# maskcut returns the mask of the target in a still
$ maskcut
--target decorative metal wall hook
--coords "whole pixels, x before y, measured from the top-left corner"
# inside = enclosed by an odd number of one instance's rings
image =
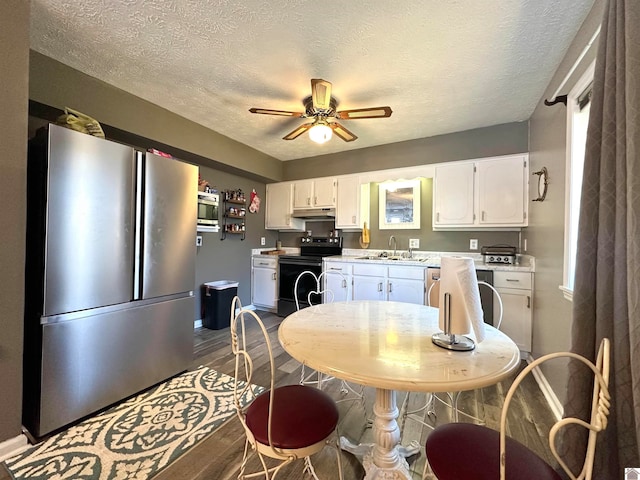
[[[533,175],[539,175],[538,182],[538,197],[531,201],[536,201],[543,202],[546,196],[548,184],[548,171],[546,167],[542,167],[541,171],[533,172]],[[541,181],[543,181],[543,188],[541,193]]]

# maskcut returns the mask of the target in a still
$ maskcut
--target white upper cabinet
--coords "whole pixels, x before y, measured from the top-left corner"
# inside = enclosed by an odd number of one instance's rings
[[[293,194],[294,186],[292,182],[284,182],[280,183],[266,184],[265,219],[265,228],[268,229],[298,231],[303,231],[305,228],[305,223],[303,219],[295,218],[292,217],[293,203]]]
[[[336,209],[335,228],[348,231],[361,230],[365,221],[369,226],[369,183],[361,185],[359,176],[342,176],[337,178],[337,194]]]
[[[433,226],[451,225],[470,226],[474,224],[474,163],[455,162],[449,165],[436,166],[435,173],[433,195]]]
[[[328,177],[305,180],[299,180],[294,182],[294,188],[293,209],[318,208],[330,208],[336,206],[336,191],[337,181],[335,177]]]
[[[478,190],[478,212],[480,225],[512,225],[523,226],[527,225],[525,196],[528,196],[528,181],[526,157],[522,155],[513,157],[486,160],[476,163],[477,173],[476,171]]]
[[[434,179],[433,226],[435,230],[446,229],[517,228],[527,226],[528,222],[528,154],[521,154],[464,162],[457,162],[436,166]]]

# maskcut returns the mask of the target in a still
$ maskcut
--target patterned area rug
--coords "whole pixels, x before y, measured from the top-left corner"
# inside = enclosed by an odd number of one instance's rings
[[[23,453],[6,461],[6,465],[16,479],[59,480],[69,479],[80,480],[138,480],[149,479],[212,432],[228,418],[235,414],[233,402],[233,378],[201,366],[198,370],[187,372],[54,436]],[[264,388],[255,386],[253,390],[256,395]]]

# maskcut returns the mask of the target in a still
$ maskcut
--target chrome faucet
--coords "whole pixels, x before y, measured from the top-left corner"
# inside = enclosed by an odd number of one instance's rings
[[[388,246],[391,247],[392,239],[393,241],[393,254],[394,258],[396,256],[396,252],[397,244],[395,236],[391,235],[389,238],[389,241]]]

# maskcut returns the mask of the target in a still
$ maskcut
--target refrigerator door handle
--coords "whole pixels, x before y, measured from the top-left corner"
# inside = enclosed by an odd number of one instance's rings
[[[133,273],[134,277],[133,286],[133,300],[140,300],[142,296],[141,293],[141,259],[142,225],[142,211],[143,207],[142,202],[143,161],[144,162],[143,152],[136,151],[136,160],[135,201],[135,220],[134,243],[134,269]]]

